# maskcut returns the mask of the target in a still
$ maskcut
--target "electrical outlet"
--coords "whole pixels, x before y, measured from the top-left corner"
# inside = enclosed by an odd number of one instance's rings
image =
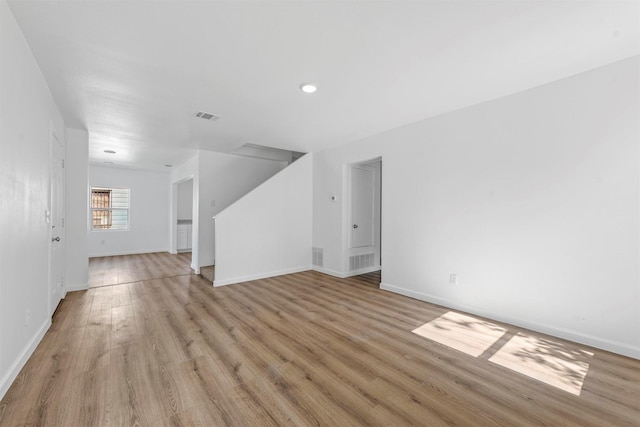
[[[457,285],[458,283],[458,278],[457,274],[450,274],[450,284],[453,285]]]
[[[31,320],[31,313],[30,309],[26,309],[25,314],[25,326],[28,326],[30,324]]]

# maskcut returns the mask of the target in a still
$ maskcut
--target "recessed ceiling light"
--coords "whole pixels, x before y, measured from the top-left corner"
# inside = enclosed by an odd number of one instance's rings
[[[164,166],[169,168],[173,166],[170,164],[164,164],[166,165]]]
[[[112,165],[115,163],[108,161],[103,162],[108,165]]]
[[[299,86],[302,91],[306,93],[312,93],[316,92],[317,88],[317,87],[315,84],[311,83],[303,83]]]
[[[104,153],[111,154],[115,154],[116,152],[112,150],[104,150]]]

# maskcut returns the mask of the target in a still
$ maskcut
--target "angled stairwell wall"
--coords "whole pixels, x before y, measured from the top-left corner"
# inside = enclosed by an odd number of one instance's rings
[[[214,287],[311,269],[312,213],[312,154],[307,154],[268,180],[220,213],[215,218],[215,236],[216,258]]]

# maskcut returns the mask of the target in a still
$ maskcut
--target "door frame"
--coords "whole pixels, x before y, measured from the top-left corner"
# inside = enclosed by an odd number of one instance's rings
[[[342,267],[346,277],[381,270],[382,266],[381,260],[382,258],[382,178],[383,160],[382,155],[371,159],[345,164],[345,179],[343,186],[343,192],[346,196],[343,205],[343,258]],[[372,247],[356,248],[351,248],[352,206],[352,172],[353,168],[357,167],[361,168],[369,166],[370,167],[379,162],[379,168],[374,168],[374,198],[377,191],[378,195],[377,218],[374,215],[374,265],[366,268],[354,271],[350,270],[350,257],[367,252],[367,249]],[[376,209],[376,205],[374,201],[374,210]]]
[[[49,230],[48,231],[49,256],[48,257],[48,306],[49,316],[53,315],[59,304],[66,296],[65,276],[66,242],[66,229],[65,225],[66,209],[66,189],[65,162],[66,156],[64,139],[60,139],[56,133],[52,122],[50,125],[50,154],[49,163],[50,167],[49,176],[49,200],[47,213],[46,217]],[[57,236],[61,238],[59,249],[61,253],[60,268],[62,279],[60,290],[55,289],[57,285],[53,276],[54,248],[53,238],[54,212],[54,200],[55,196],[54,191],[55,169],[55,144],[59,145],[62,153],[61,164],[62,174],[61,172],[60,193],[62,196],[62,200],[58,200],[60,207],[60,230],[56,232]],[[54,304],[54,295],[58,295],[59,292],[61,298]]]
[[[177,247],[178,191],[178,185],[187,181],[193,180],[192,199],[192,240],[191,263],[191,267],[197,275],[200,273],[199,260],[199,241],[198,237],[199,229],[199,195],[198,188],[199,182],[196,174],[189,174],[177,180],[172,182],[171,187],[172,199],[171,197],[170,234],[170,254],[178,254]]]

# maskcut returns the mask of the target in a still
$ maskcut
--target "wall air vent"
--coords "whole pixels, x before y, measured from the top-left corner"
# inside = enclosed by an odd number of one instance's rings
[[[323,267],[323,248],[312,247],[312,263],[314,266]]]
[[[372,267],[374,264],[374,256],[373,252],[368,254],[354,255],[349,257],[349,271],[354,272],[352,271],[357,271],[368,267]]]
[[[200,111],[195,113],[194,112],[194,117],[199,118],[210,121],[213,121],[218,119],[222,116],[220,116],[210,113]]]

